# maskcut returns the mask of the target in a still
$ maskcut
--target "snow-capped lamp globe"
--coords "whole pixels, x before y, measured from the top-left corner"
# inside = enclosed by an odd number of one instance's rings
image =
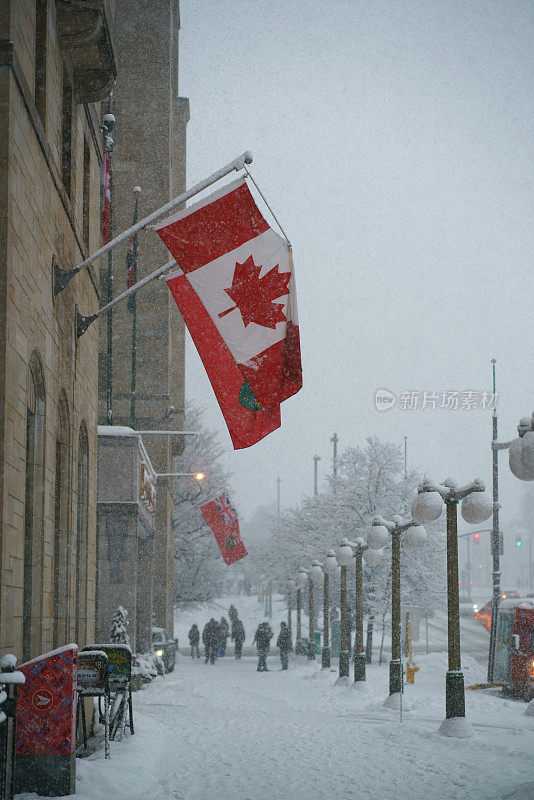
[[[354,544],[358,546],[358,548],[360,548],[365,547],[366,543],[365,539],[362,537],[356,537],[353,543]]]
[[[367,535],[367,543],[369,547],[374,550],[380,550],[387,545],[389,538],[389,530],[377,520],[368,528]]]
[[[425,544],[427,537],[427,530],[421,525],[413,525],[404,532],[402,536],[402,542],[407,549],[415,549]]]
[[[323,563],[323,569],[325,573],[334,578],[336,572],[338,568],[338,563],[335,554],[334,550],[329,550]]]
[[[103,125],[107,128],[107,130],[111,132],[114,129],[115,125],[115,116],[111,113],[105,113],[102,120],[103,121]]]
[[[511,442],[509,448],[509,467],[514,476],[523,481],[534,481],[534,412],[531,418],[525,417],[521,419],[517,427],[518,437]]]
[[[422,483],[419,489],[419,493],[414,499],[411,506],[412,519],[417,523],[423,524],[427,524],[438,519],[442,513],[443,507],[443,503],[441,495],[436,491],[425,491],[421,490]]]
[[[340,566],[348,566],[352,563],[353,555],[353,550],[346,538],[343,538],[340,543],[340,544],[336,550],[335,555],[337,562]]]
[[[384,552],[383,549],[374,549],[370,548],[365,551],[363,558],[366,565],[370,567],[376,566],[381,560]]]
[[[308,572],[304,568],[300,568],[297,573],[296,580],[297,586],[301,589],[305,587],[308,581]]]
[[[316,560],[312,562],[311,567],[309,571],[310,578],[317,584],[323,580],[324,575],[322,566],[320,561]]]
[[[464,499],[461,504],[461,514],[463,518],[467,523],[475,525],[481,524],[489,519],[493,512],[493,504],[491,498],[484,492],[473,492]]]

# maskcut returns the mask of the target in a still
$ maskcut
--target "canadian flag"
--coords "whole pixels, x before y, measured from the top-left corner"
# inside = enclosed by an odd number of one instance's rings
[[[203,363],[224,418],[235,450],[252,446],[273,431],[280,427],[281,421],[280,406],[267,409],[260,408],[228,349],[204,307],[183,272],[179,271],[165,278]]]
[[[247,551],[240,537],[238,515],[236,510],[231,503],[227,493],[223,491],[219,496],[199,507],[205,521],[211,529],[219,546],[224,561],[228,565],[248,555]]]
[[[201,301],[260,405],[265,409],[275,407],[302,388],[302,377],[296,296],[291,250],[286,241],[270,228],[256,205],[244,178],[240,178],[199,202],[156,225],[156,229]]]

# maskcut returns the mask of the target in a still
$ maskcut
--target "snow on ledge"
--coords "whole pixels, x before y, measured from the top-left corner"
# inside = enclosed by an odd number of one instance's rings
[[[117,426],[99,425],[97,429],[98,436],[126,436],[131,437],[139,434],[135,430],[130,427],[124,426]]]

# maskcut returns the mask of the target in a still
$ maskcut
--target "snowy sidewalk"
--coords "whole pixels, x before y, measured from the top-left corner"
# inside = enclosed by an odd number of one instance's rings
[[[288,672],[278,671],[280,661],[274,653],[269,659],[270,673],[256,673],[256,660],[224,658],[212,666],[179,655],[175,671],[134,695],[136,734],[121,743],[112,743],[112,761],[105,762],[102,751],[78,762],[78,800],[209,800],[324,800],[335,798],[411,800],[532,800],[534,796],[534,718],[524,716],[525,705],[480,692],[467,692],[467,713],[476,730],[472,740],[449,739],[437,733],[444,711],[445,653],[418,657],[417,685],[407,687],[406,698],[413,707],[400,725],[397,713],[384,708],[381,703],[387,694],[388,667],[371,665],[364,691],[334,685],[336,674],[294,659]],[[480,668],[472,659],[467,663],[466,683]]]

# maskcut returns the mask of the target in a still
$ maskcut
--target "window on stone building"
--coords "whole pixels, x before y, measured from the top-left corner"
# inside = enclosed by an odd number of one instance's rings
[[[88,502],[89,480],[89,454],[87,430],[86,425],[82,422],[78,439],[77,493],[76,551],[75,596],[75,641],[80,645],[85,644],[86,635],[87,603],[87,569],[88,547]]]
[[[69,413],[66,395],[62,390],[58,406],[58,416],[56,442],[54,528],[53,577],[53,644],[54,649],[67,643],[68,637],[68,584],[70,545],[69,514],[70,504],[70,432]]]
[[[84,135],[84,148],[83,171],[83,201],[82,205],[83,209],[83,236],[85,244],[89,249],[89,237],[90,203],[90,150],[86,139]]]
[[[47,68],[46,62],[47,50],[48,5],[48,0],[36,0],[35,8],[35,104],[44,128],[46,125],[46,90]]]
[[[72,172],[72,121],[73,109],[72,88],[66,67],[63,63],[62,90],[62,130],[61,153],[61,164],[62,180],[69,197],[71,192]]]
[[[44,487],[45,431],[45,386],[41,359],[38,352],[34,351],[30,359],[27,392],[26,427],[24,526],[23,611],[22,657],[25,662],[37,654],[41,647],[42,585],[43,531]]]

